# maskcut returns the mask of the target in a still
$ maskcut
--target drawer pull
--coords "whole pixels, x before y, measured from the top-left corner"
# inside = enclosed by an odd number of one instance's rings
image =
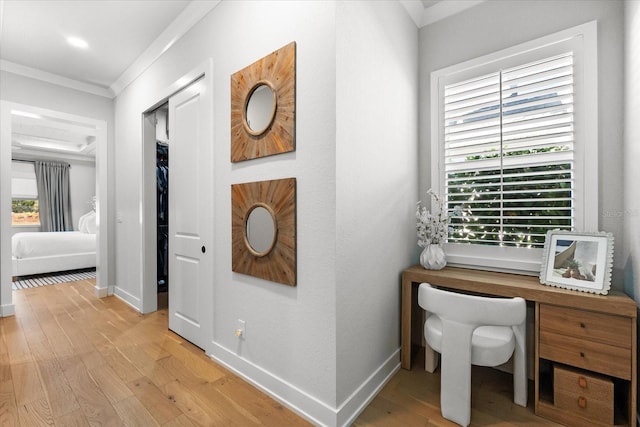
[[[580,357],[584,358],[585,356],[584,352],[580,352]]]
[[[588,387],[587,386],[587,382],[585,377],[582,376],[578,378],[578,383],[579,387],[584,388]]]
[[[577,402],[579,407],[585,409],[587,405],[587,401],[585,397],[581,396],[579,397]]]
[[[581,322],[580,323],[580,327],[584,329],[585,327],[586,329],[586,327],[585,323]]]

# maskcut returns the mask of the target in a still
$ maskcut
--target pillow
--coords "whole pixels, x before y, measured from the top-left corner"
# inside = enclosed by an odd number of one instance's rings
[[[88,215],[86,222],[87,233],[92,234],[96,234],[96,213],[92,210]]]
[[[81,216],[78,223],[78,231],[85,233],[87,232],[86,229],[86,216],[88,214],[86,214],[82,216]]]
[[[96,232],[96,214],[94,211],[90,211],[90,212],[80,217],[79,222],[79,231],[84,233],[95,234]]]

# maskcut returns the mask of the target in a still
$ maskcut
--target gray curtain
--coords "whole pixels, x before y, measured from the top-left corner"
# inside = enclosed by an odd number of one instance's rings
[[[70,165],[65,163],[34,161],[35,171],[38,194],[40,215],[41,231],[73,231],[73,224],[71,214],[71,206],[69,172]]]

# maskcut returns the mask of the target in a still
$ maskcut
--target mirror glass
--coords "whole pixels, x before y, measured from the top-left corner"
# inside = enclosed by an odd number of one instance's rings
[[[266,255],[272,249],[276,235],[276,227],[274,218],[268,210],[261,206],[256,206],[250,213],[246,223],[246,237],[247,241],[253,250],[259,254]]]
[[[260,84],[251,94],[246,106],[245,116],[247,125],[251,131],[259,134],[265,131],[271,123],[274,115],[276,105],[275,100],[275,93],[269,85],[265,84]]]

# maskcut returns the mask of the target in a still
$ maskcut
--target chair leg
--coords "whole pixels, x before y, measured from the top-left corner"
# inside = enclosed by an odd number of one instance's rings
[[[447,322],[443,319],[442,355],[441,360],[441,412],[443,417],[465,427],[469,425],[471,416],[471,337],[475,328],[471,327],[464,331],[457,329],[456,333],[447,333]]]
[[[427,344],[425,342],[425,371],[433,374],[438,367],[439,361],[439,354],[435,351]]]
[[[516,343],[513,356],[513,371],[514,393],[514,402],[519,405],[525,407],[527,406],[528,392],[528,379],[526,365],[527,365],[526,346],[526,336],[524,332],[525,330],[526,324],[524,324],[513,328],[516,339]]]

